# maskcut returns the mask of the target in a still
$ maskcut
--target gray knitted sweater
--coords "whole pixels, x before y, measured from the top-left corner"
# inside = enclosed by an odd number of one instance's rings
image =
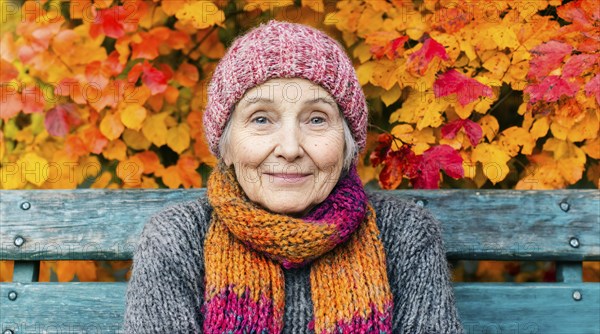
[[[196,200],[170,207],[154,215],[145,226],[134,254],[132,272],[127,290],[124,326],[125,333],[202,333],[203,318],[199,310],[203,303],[204,279],[203,245],[210,221],[212,209],[204,196]],[[429,212],[409,201],[393,197],[385,193],[367,193],[377,215],[377,223],[386,255],[388,278],[394,298],[393,325],[394,333],[464,333],[455,306],[453,291],[449,279],[449,270],[442,241],[440,224]],[[310,267],[284,270],[285,280],[285,304],[284,333],[308,333],[308,324],[313,315],[309,277]]]

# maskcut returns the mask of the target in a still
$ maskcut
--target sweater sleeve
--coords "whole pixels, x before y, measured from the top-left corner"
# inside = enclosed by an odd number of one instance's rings
[[[443,244],[439,222],[426,210],[420,210],[419,216],[422,226],[425,230],[421,243],[404,265],[404,271],[400,276],[400,289],[405,290],[399,301],[399,310],[402,333],[425,333],[429,334],[438,333],[464,333],[456,308],[454,294],[450,279],[450,269],[447,262],[445,250]]]
[[[458,334],[464,332],[455,303],[454,293],[451,283],[449,266],[446,257],[439,221],[427,210],[416,205],[410,201],[400,199],[386,198],[384,204],[380,205],[381,220],[380,224],[383,244],[386,249],[386,259],[388,266],[388,277],[394,297],[393,333],[413,334]]]
[[[123,328],[125,333],[199,333],[203,330],[200,309],[203,302],[204,284],[204,270],[202,246],[208,220],[199,202],[190,202],[171,207],[153,216],[144,227],[138,243],[134,252],[132,272],[128,284],[126,296],[126,308]]]

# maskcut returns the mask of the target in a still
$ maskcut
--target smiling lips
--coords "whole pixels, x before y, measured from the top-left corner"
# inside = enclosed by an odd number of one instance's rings
[[[290,173],[265,173],[265,175],[268,175],[270,179],[276,182],[294,183],[298,183],[303,181],[311,175],[312,174]]]

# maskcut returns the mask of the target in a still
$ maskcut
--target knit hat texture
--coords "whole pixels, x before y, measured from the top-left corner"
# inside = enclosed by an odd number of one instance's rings
[[[274,78],[302,78],[312,81],[327,90],[337,103],[348,123],[359,150],[365,149],[368,110],[364,93],[356,75],[352,62],[340,44],[324,32],[306,25],[281,21],[272,20],[261,24],[235,39],[215,69],[208,88],[208,102],[202,118],[210,151],[220,159],[219,142],[233,107],[244,95],[247,90]]]

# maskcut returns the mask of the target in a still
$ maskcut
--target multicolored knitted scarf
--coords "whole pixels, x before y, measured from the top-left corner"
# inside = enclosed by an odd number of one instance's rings
[[[248,200],[236,179],[233,167],[228,168],[222,162],[213,171],[208,182],[208,199],[214,210],[204,248],[205,272],[205,295],[203,308],[205,333],[279,333],[283,330],[285,294],[283,269],[310,265],[310,279],[314,316],[309,329],[319,333],[391,333],[393,300],[387,277],[385,255],[375,220],[375,212],[369,203],[355,168],[340,180],[326,200],[311,210],[303,219],[272,213]]]

